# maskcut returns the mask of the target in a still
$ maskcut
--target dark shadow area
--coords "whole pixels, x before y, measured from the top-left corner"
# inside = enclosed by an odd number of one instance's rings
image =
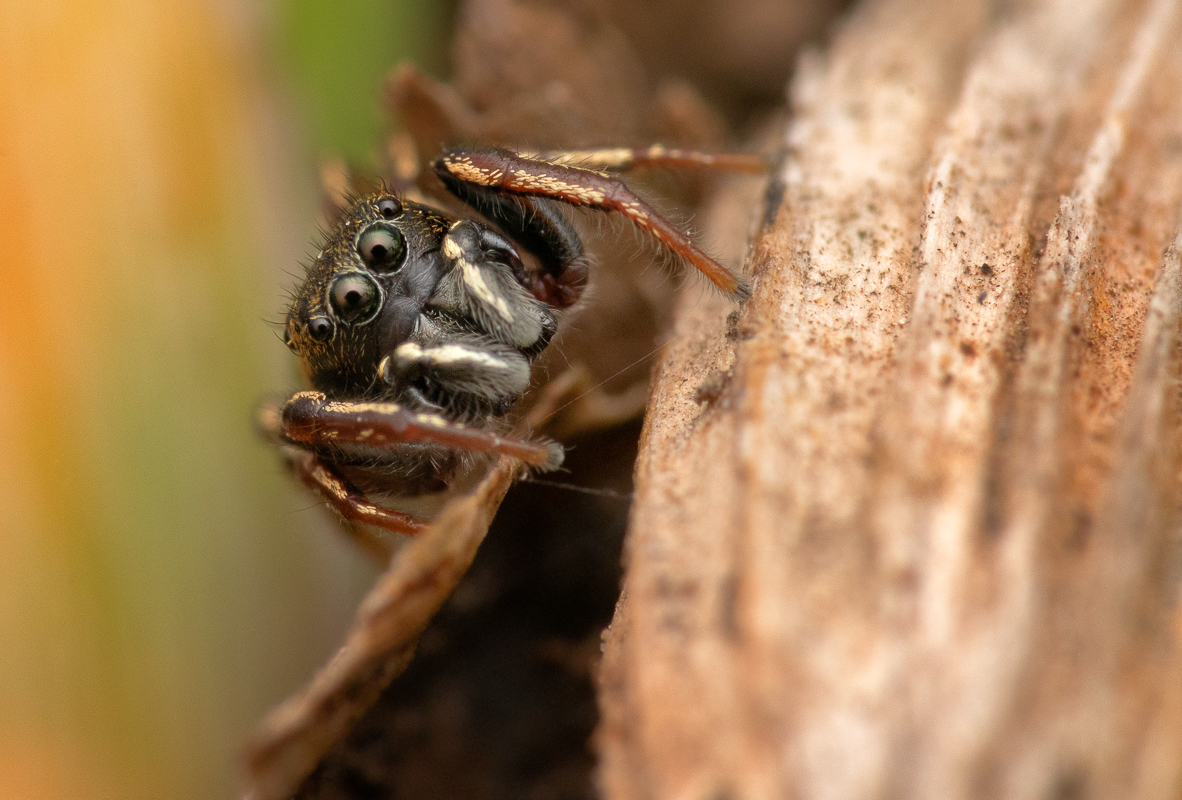
[[[624,497],[594,495],[548,485],[521,483],[511,491],[467,576],[423,636],[415,662],[387,690],[349,736],[322,763],[297,796],[305,800],[384,800],[388,798],[592,798],[594,755],[589,742],[597,720],[593,674],[600,653],[600,634],[611,618],[622,575],[620,562],[639,427],[639,422],[573,442],[568,454],[568,471],[544,479],[618,493]]]

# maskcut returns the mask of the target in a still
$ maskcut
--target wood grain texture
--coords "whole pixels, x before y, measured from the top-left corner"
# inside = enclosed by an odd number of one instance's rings
[[[600,781],[607,798],[1178,797],[1182,790],[1182,617],[1179,613],[1179,347],[1182,150],[1182,6],[1177,0],[943,4],[921,0],[878,0],[855,10],[824,55],[803,60],[793,87],[794,114],[761,228],[749,251],[755,294],[729,332],[721,297],[687,293],[657,378],[641,450],[623,596],[607,635],[601,676]]]

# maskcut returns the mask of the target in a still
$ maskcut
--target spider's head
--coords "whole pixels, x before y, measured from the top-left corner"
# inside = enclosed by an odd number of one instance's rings
[[[438,251],[448,221],[430,208],[403,201],[389,193],[379,193],[357,201],[328,233],[323,247],[294,296],[284,327],[284,341],[301,358],[303,369],[313,387],[331,397],[358,398],[380,391],[378,368],[382,353],[389,353],[412,333],[420,314],[443,274]]]

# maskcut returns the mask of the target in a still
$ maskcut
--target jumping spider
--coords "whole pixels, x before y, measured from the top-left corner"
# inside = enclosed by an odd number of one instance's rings
[[[579,299],[588,277],[583,243],[555,202],[621,214],[671,252],[692,264],[722,291],[740,302],[750,294],[747,283],[714,261],[610,172],[638,166],[705,166],[742,171],[762,171],[762,162],[747,156],[714,156],[655,147],[644,150],[623,149],[528,155],[502,150],[451,149],[436,159],[431,166],[448,191],[499,229],[382,191],[359,200],[343,213],[295,294],[284,327],[284,342],[298,355],[312,391],[298,392],[282,406],[264,410],[264,423],[303,482],[346,519],[409,535],[426,524],[413,515],[371,502],[370,496],[413,496],[439,492],[479,460],[474,454],[508,454],[540,470],[555,469],[564,460],[561,445],[509,437],[504,419],[529,386],[531,362],[550,344],[561,313]]]

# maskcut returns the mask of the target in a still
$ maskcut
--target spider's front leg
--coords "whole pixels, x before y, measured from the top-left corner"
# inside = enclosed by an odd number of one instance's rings
[[[479,211],[522,231],[521,245],[539,256],[546,266],[545,254],[561,247],[563,230],[570,230],[569,222],[557,223],[560,213],[540,214],[542,205],[529,202],[531,197],[541,197],[601,211],[620,213],[669,251],[689,262],[721,290],[740,302],[751,296],[749,284],[703,252],[682,232],[637,195],[620,178],[594,170],[561,163],[557,156],[551,161],[528,157],[506,150],[449,149],[434,162],[434,170],[449,191]],[[601,151],[615,154],[602,163],[621,169],[644,163],[663,163],[649,151]],[[700,155],[676,151],[678,165],[692,164],[734,169],[737,165]],[[751,166],[750,159],[741,160],[742,171]],[[561,275],[549,267],[551,274],[560,279]],[[591,160],[591,151],[579,155]]]
[[[284,407],[268,402],[260,409],[258,420],[262,435],[279,447],[284,460],[299,480],[344,519],[367,524],[392,532],[413,535],[421,532],[425,527],[425,523],[408,514],[371,503],[366,496],[314,452],[294,444],[286,432]]]
[[[288,445],[286,457],[303,482],[344,518],[376,526],[396,533],[413,534],[421,532],[426,523],[402,512],[372,503],[338,471],[324,453],[346,454],[364,447],[370,453],[410,445],[423,445],[512,456],[536,468],[546,470],[558,468],[563,460],[563,449],[555,443],[538,443],[500,435],[449,421],[436,415],[415,412],[391,402],[356,402],[330,401],[320,392],[301,392],[292,397],[281,410],[274,408],[264,409],[262,424],[270,437]]]
[[[587,170],[625,171],[640,168],[664,168],[681,169],[702,168],[755,175],[765,174],[769,166],[765,159],[755,155],[732,153],[707,153],[670,148],[660,145],[655,145],[645,148],[609,148],[589,150],[544,151],[536,154],[520,154],[525,157],[557,165],[578,167]]]
[[[369,502],[365,494],[351,484],[333,468],[312,452],[294,447],[287,447],[285,456],[301,482],[320,497],[344,519],[375,526],[391,532],[412,535],[420,533],[425,529],[426,523],[408,514]]]
[[[320,392],[298,392],[283,408],[281,434],[288,441],[311,449],[347,447],[353,445],[379,448],[415,444],[510,456],[543,470],[556,469],[563,461],[563,450],[559,444],[533,442],[499,435],[486,430],[452,422],[438,415],[412,411],[394,402],[367,402],[333,401]]]

